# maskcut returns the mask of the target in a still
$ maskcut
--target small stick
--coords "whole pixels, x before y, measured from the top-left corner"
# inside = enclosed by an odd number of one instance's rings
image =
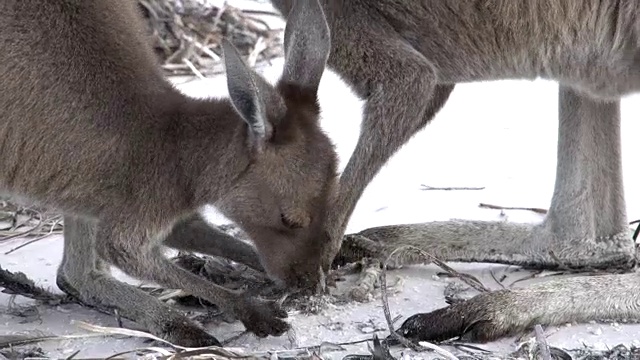
[[[276,13],[276,12],[260,10],[246,9],[244,9],[241,11],[245,14],[261,15],[265,15],[277,17],[280,17],[280,14]]]
[[[541,214],[547,214],[548,210],[540,208],[526,207],[506,207],[497,205],[493,205],[484,203],[479,203],[479,207],[483,208],[501,210],[519,210],[530,211]]]
[[[459,360],[456,356],[436,345],[422,340],[419,344],[415,344],[396,332],[393,325],[394,321],[391,317],[388,301],[386,278],[387,264],[396,251],[400,250],[400,248],[392,252],[383,263],[381,275],[381,296],[383,305],[383,309],[388,328],[391,335],[403,345],[415,351],[420,352],[427,350],[431,350],[435,351],[451,360]]]
[[[265,41],[264,37],[260,36],[257,41],[254,47],[254,48],[249,55],[247,61],[249,65],[249,66],[254,67],[257,61],[257,59],[260,53],[267,49],[267,45]]]
[[[424,341],[420,341],[419,344],[424,347],[433,350],[451,360],[459,360],[455,355],[441,347],[437,346],[434,344]]]
[[[387,265],[386,267],[387,260],[383,264],[383,268],[381,274],[381,296],[384,314],[390,334],[404,346],[420,353],[423,349],[396,332],[394,329],[393,320],[391,317],[388,301],[387,289],[386,284],[386,275]]]
[[[434,187],[422,184],[421,185],[421,190],[441,190],[445,191],[462,190],[482,190],[486,188],[484,187]]]
[[[217,13],[214,19],[212,27],[215,28],[217,27],[220,21],[223,14],[224,13],[227,11],[229,6],[228,5],[225,0],[222,6],[222,7],[219,8]]]
[[[225,346],[226,346],[235,341],[249,334],[249,332],[245,330],[246,331],[241,332],[238,334],[234,335],[227,339],[223,341],[222,340],[222,345]]]
[[[530,280],[539,277],[537,276],[541,274],[545,271],[543,270],[536,270],[531,273],[531,274],[515,280],[508,285],[507,288],[513,288],[514,285],[522,281]]]
[[[205,76],[196,68],[192,62],[185,58],[184,57],[183,61],[197,77],[201,79],[205,79]]]
[[[552,360],[550,349],[548,344],[546,340],[544,332],[540,324],[536,324],[534,327],[535,336],[538,350],[539,350],[542,360]]]
[[[439,259],[423,250],[413,246],[402,246],[393,251],[392,254],[401,249],[406,248],[411,248],[418,251],[421,255],[427,258],[430,258],[433,263],[441,268],[451,275],[458,278],[468,285],[480,292],[489,292],[490,290],[483,285],[477,278],[472,275],[468,274],[461,273],[455,270]]]
[[[5,255],[8,255],[18,250],[34,243],[52,235],[59,220],[58,220],[54,222],[54,223],[51,227],[50,231],[46,234],[39,237],[31,240],[25,243],[13,248],[6,252],[5,251]]]
[[[506,288],[504,284],[496,278],[495,273],[494,275],[493,269],[490,269],[490,274],[494,281],[500,286],[504,289]]]
[[[118,325],[119,328],[124,328],[122,317],[120,315],[118,310],[116,309],[114,309],[114,316]]]
[[[11,239],[25,236],[32,232],[36,231],[36,230],[40,229],[43,224],[43,217],[41,213],[36,211],[38,215],[38,223],[32,228],[23,232],[7,236],[0,239],[0,241],[6,241]]]
[[[359,302],[364,302],[366,299],[368,294],[373,292],[375,285],[380,278],[381,274],[381,270],[380,261],[374,258],[362,271],[360,276],[356,284],[349,292],[350,298]]]
[[[221,57],[216,54],[212,50],[200,43],[192,37],[189,36],[185,34],[183,34],[183,36],[186,40],[191,42],[193,44],[200,50],[211,58],[216,61],[221,61]]]

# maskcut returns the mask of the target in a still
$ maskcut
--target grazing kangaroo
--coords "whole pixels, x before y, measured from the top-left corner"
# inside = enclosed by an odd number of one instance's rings
[[[246,65],[229,41],[222,42],[230,99],[192,99],[180,93],[164,77],[153,54],[135,3],[129,0],[5,0],[0,7],[0,151],[0,187],[8,193],[64,212],[64,256],[56,277],[60,287],[87,304],[103,309],[116,309],[124,317],[132,319],[157,336],[184,346],[221,345],[218,341],[186,316],[138,289],[115,280],[107,271],[107,264],[115,265],[131,276],[185,291],[214,303],[238,317],[247,329],[259,336],[281,335],[289,328],[284,311],[274,304],[220,287],[171,263],[162,253],[162,245],[216,255],[226,250],[197,237],[183,243],[176,234],[198,231],[197,209],[208,203],[215,205],[244,229],[255,242],[262,265],[272,277],[291,287],[307,287],[307,283],[320,283],[321,271],[316,234],[324,221],[325,205],[337,183],[336,156],[333,145],[320,128],[317,92],[330,47],[329,29],[317,1],[304,1],[293,9],[285,31],[286,63],[283,76],[274,87]],[[232,251],[231,257],[242,258],[242,252]]]
[[[417,244],[442,260],[497,262],[537,267],[606,268],[617,267],[628,271],[635,266],[635,246],[628,232],[622,179],[620,145],[620,97],[640,91],[640,2],[633,0],[445,0],[348,0],[321,0],[333,38],[327,66],[340,75],[366,103],[358,143],[339,181],[338,194],[330,207],[325,230],[331,240],[326,246],[324,268],[328,267],[340,247],[342,235],[357,202],[367,185],[392,155],[416,133],[425,127],[445,103],[457,83],[506,79],[549,79],[559,82],[559,133],[556,183],[550,209],[544,221],[536,225],[474,221],[449,221],[384,227],[365,231],[381,248],[391,243]],[[489,341],[527,329],[536,323],[551,324],[597,319],[640,320],[640,277],[635,273],[554,280],[522,289],[504,290],[480,295],[466,302],[407,319],[399,331],[407,337],[418,340],[439,340],[467,334],[471,340]],[[294,16],[294,0],[272,0],[273,6],[286,17]]]

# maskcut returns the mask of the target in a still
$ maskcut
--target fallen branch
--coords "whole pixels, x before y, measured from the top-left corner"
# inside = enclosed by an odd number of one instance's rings
[[[83,339],[100,337],[104,337],[104,334],[82,334],[60,335],[27,335],[21,334],[19,335],[0,335],[0,349],[5,348],[9,348],[47,341],[64,341],[76,339]]]
[[[123,328],[99,326],[80,321],[76,321],[77,326],[85,330],[105,336],[122,335],[133,337],[138,337],[147,338],[167,345],[175,349],[184,350],[196,350],[207,349],[219,351],[219,354],[223,356],[236,357],[244,356],[245,355],[231,350],[216,346],[195,348],[179,346],[149,333],[142,331]]]
[[[5,242],[17,238],[46,237],[55,234],[62,233],[62,215],[49,213],[41,209],[22,206],[14,203],[7,199],[0,202],[0,210],[2,226],[0,229],[0,242]]]
[[[536,324],[534,327],[535,336],[536,340],[536,346],[539,353],[542,359],[543,360],[552,360],[550,349],[548,344],[546,340],[544,332],[540,324]]]
[[[396,252],[403,250],[402,248],[398,248],[389,255],[382,265],[382,270],[380,282],[381,282],[381,294],[383,309],[389,332],[392,337],[403,345],[415,351],[421,351],[430,350],[435,351],[451,360],[459,360],[458,358],[449,352],[434,344],[426,342],[420,342],[419,344],[415,344],[396,332],[394,329],[393,321],[391,317],[388,300],[386,281],[387,262],[394,256]]]
[[[548,210],[540,208],[526,207],[506,207],[497,205],[493,205],[484,203],[479,203],[479,207],[483,208],[499,210],[519,210],[530,211],[541,214],[547,214]]]
[[[421,190],[427,191],[431,190],[452,191],[463,190],[461,191],[476,190],[483,190],[486,188],[484,187],[434,187],[422,184],[421,185]]]
[[[379,282],[382,270],[380,262],[378,259],[373,259],[366,262],[364,269],[360,274],[355,286],[352,287],[349,291],[349,298],[359,302],[365,302],[370,294],[374,291],[375,287]]]
[[[53,221],[54,221],[53,225],[50,228],[49,232],[45,234],[22,244],[13,248],[5,253],[5,255],[8,255],[16,251],[34,243],[44,239],[54,234],[54,232],[58,223],[62,222],[62,217],[60,216],[56,216]]]
[[[460,360],[455,355],[448,351],[434,344],[425,341],[421,341],[417,344],[426,348],[437,352],[441,355],[442,355],[451,360]]]
[[[147,349],[153,349],[161,355],[156,359],[187,359],[191,358],[206,359],[217,359],[221,360],[240,359],[246,360],[255,359],[311,359],[317,353],[346,350],[341,345],[348,345],[369,341],[367,340],[362,340],[344,343],[334,343],[324,342],[319,345],[313,346],[282,350],[249,352],[239,348],[224,347],[224,348],[215,346],[194,348],[180,346],[172,343],[146,332],[120,328],[99,326],[83,322],[77,322],[78,326],[89,331],[101,334],[104,336],[121,335],[151,339],[168,346],[172,349],[164,349],[156,347]],[[120,355],[133,352],[133,350],[117,354]]]
[[[283,54],[282,37],[282,29],[271,29],[260,17],[266,15],[280,17],[278,13],[252,10],[241,10],[225,3],[221,6],[216,6],[208,2],[193,0],[138,0],[138,4],[147,23],[152,45],[167,75],[195,75],[202,78],[207,75],[222,72],[221,58],[222,58],[221,40],[226,37],[239,51],[252,67],[259,62],[266,62]]]
[[[397,252],[408,250],[416,251],[422,256],[442,269],[450,276],[458,278],[465,283],[480,292],[487,292],[491,291],[482,284],[475,276],[469,274],[461,273],[450,267],[446,263],[425,251],[421,249],[414,246],[408,245],[404,245],[394,250],[391,254],[395,254]]]
[[[386,343],[381,342],[378,337],[378,336],[374,334],[373,341],[373,348],[368,346],[369,350],[372,355],[372,360],[397,360],[390,353],[389,349]]]
[[[383,264],[381,275],[381,297],[383,309],[388,328],[390,335],[400,343],[406,347],[411,349],[415,351],[423,351],[423,349],[396,332],[394,329],[393,321],[391,317],[390,310],[388,302],[388,297],[386,283],[386,270],[387,272],[386,260]]]

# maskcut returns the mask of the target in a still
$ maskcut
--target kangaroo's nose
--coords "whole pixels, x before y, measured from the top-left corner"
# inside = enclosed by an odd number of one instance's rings
[[[326,277],[320,266],[319,268],[312,272],[297,273],[293,278],[293,281],[290,285],[303,292],[303,293],[318,294],[323,294],[326,290]]]

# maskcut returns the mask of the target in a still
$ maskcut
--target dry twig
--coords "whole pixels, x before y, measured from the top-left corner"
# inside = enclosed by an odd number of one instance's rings
[[[360,274],[360,276],[356,283],[356,285],[351,288],[349,292],[349,297],[354,300],[360,302],[366,301],[368,297],[374,290],[375,286],[379,281],[381,274],[381,267],[380,260],[376,259],[372,259],[366,263],[365,267]]]
[[[534,329],[537,349],[541,356],[542,360],[552,360],[550,349],[548,344],[546,340],[544,332],[540,324],[535,324]]]
[[[415,351],[420,351],[431,350],[435,351],[451,360],[459,360],[458,358],[446,350],[434,344],[427,342],[421,342],[417,345],[405,338],[394,330],[393,321],[391,317],[388,301],[386,282],[387,263],[395,253],[403,250],[403,248],[398,248],[391,253],[383,263],[382,266],[383,266],[380,280],[381,284],[381,290],[384,315],[388,325],[388,329],[392,337],[394,338],[403,345]]]
[[[14,203],[8,199],[4,199],[0,204],[0,227],[0,242],[5,242],[16,238],[45,237],[62,232],[62,216],[58,214],[53,214],[38,208],[25,207]]]
[[[389,308],[386,281],[387,262],[385,261],[383,264],[381,275],[381,296],[383,308],[384,313],[390,335],[403,345],[415,351],[422,351],[421,348],[399,334],[395,331]]]
[[[436,257],[421,249],[414,246],[408,245],[398,247],[390,254],[394,254],[397,252],[410,250],[411,251],[416,251],[426,259],[428,259],[436,265],[441,268],[450,276],[458,278],[465,283],[480,292],[489,292],[490,290],[484,286],[484,284],[478,280],[475,276],[469,274],[461,273],[457,271],[449,266],[444,262]]]
[[[148,25],[149,33],[154,48],[167,75],[195,75],[202,78],[208,75],[222,73],[224,69],[221,62],[222,50],[220,45],[222,38],[227,38],[240,52],[252,66],[265,62],[282,55],[282,29],[272,29],[259,17],[266,15],[279,16],[279,14],[252,10],[242,10],[225,4],[219,8],[209,3],[195,0],[137,0]]]
[[[531,211],[540,214],[545,214],[549,211],[548,210],[540,208],[526,207],[506,207],[502,206],[483,203],[479,203],[479,207],[483,208],[501,210],[518,210]]]
[[[49,232],[43,235],[29,241],[13,248],[5,253],[5,255],[8,255],[16,251],[34,243],[52,235],[53,235],[55,230],[58,223],[62,222],[62,217],[60,216],[56,216],[55,218],[54,216],[53,224],[50,228]]]
[[[465,191],[470,190],[483,190],[486,188],[484,187],[434,187],[422,184],[421,185],[421,190],[433,190],[450,191],[454,191],[461,190]]]

